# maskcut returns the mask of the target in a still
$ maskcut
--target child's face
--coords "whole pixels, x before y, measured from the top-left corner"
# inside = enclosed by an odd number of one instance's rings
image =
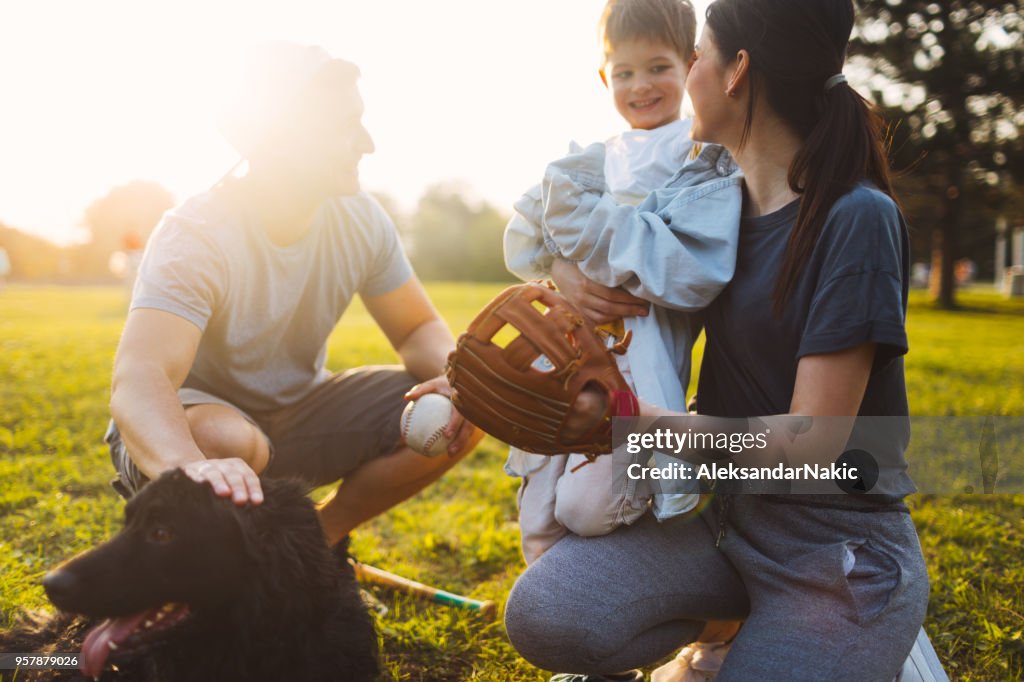
[[[601,73],[602,79],[612,93],[616,109],[633,129],[653,129],[679,119],[688,66],[674,49],[662,43],[639,39],[618,43],[607,58]]]

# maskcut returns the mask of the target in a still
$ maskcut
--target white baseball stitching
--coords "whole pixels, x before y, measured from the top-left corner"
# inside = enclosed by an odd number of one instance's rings
[[[432,447],[443,434],[443,429],[437,429],[425,442],[423,448],[425,454],[431,451]]]
[[[433,432],[425,441],[422,447],[422,454],[428,454],[433,446],[443,435],[444,425]],[[403,437],[408,445],[408,437],[416,408],[417,402],[413,401],[411,409],[407,413],[402,425]]]
[[[411,427],[412,415],[416,408],[416,402],[413,401],[409,410],[403,414],[402,431],[402,438],[407,441],[410,427]]]

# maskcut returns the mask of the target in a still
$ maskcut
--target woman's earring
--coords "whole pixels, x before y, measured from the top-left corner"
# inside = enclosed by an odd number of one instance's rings
[[[725,94],[729,97],[734,97],[737,95],[736,94],[735,90],[731,89],[726,89]]]

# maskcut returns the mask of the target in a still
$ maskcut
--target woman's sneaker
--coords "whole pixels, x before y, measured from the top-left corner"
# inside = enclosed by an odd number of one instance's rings
[[[719,642],[694,642],[682,649],[673,660],[653,671],[650,682],[713,682],[717,676],[731,643]]]

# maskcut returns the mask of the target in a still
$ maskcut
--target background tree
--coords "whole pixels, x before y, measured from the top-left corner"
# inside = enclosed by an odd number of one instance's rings
[[[509,217],[486,202],[471,203],[464,188],[451,184],[440,184],[428,188],[419,201],[405,234],[412,262],[419,276],[426,280],[489,281],[509,281],[513,279],[504,266],[502,240],[504,229]]]
[[[380,191],[371,191],[370,193],[378,202],[394,223],[399,234],[404,242],[408,237],[410,228],[409,223],[409,217],[399,204],[398,200],[391,195]]]
[[[61,275],[62,257],[61,248],[44,239],[10,227],[0,223],[0,247],[6,250],[10,264],[10,278],[15,280],[54,279]]]
[[[174,196],[159,184],[151,181],[136,180],[123,185],[114,187],[104,196],[91,203],[84,212],[83,223],[90,235],[90,240],[75,250],[72,267],[77,276],[86,278],[109,277],[108,264],[111,254],[117,250],[128,251],[141,249],[164,212],[175,205]]]
[[[867,81],[872,94],[893,124],[894,160],[898,169],[908,169],[911,176],[902,183],[911,220],[918,228],[927,227],[932,251],[932,291],[942,307],[955,306],[954,263],[975,236],[991,237],[995,217],[1013,206],[1024,171],[1024,142],[1020,133],[1024,120],[1024,35],[1024,2],[954,0],[940,3],[923,0],[860,0],[859,24],[850,50],[874,73]]]

